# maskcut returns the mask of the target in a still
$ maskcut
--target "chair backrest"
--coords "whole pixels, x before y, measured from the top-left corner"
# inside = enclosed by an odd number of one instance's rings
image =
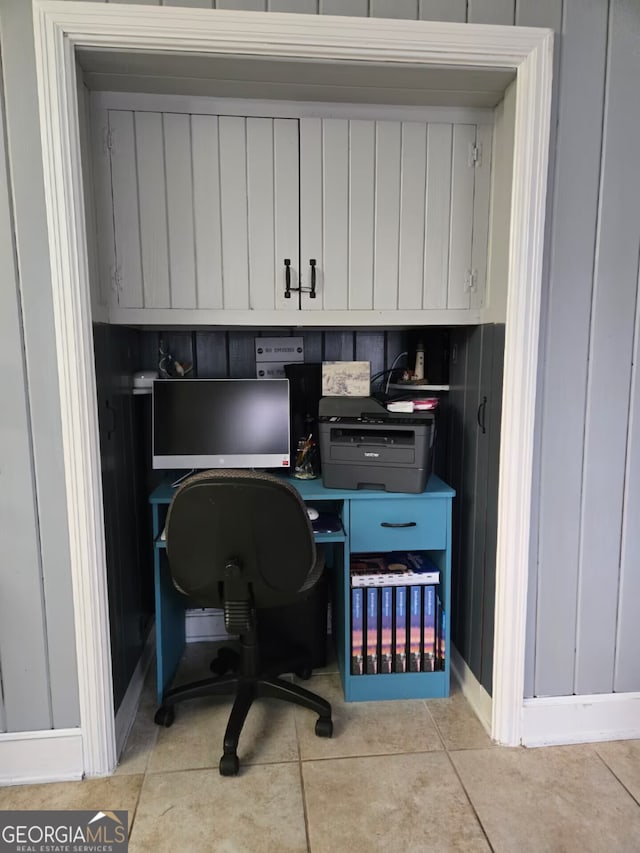
[[[314,536],[304,503],[295,489],[283,479],[267,474],[238,470],[211,470],[189,477],[175,494],[167,518],[167,553],[172,576],[177,586],[199,606],[224,607],[224,589],[234,588],[234,598],[238,598],[238,588],[246,585],[257,608],[295,603],[317,561]]]

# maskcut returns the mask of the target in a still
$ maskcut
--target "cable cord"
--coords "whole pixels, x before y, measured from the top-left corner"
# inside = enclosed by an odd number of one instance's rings
[[[391,367],[388,372],[387,382],[385,388],[385,396],[388,394],[392,373],[395,368],[398,361],[403,357],[408,356],[408,352],[405,351],[397,355],[392,363]]]

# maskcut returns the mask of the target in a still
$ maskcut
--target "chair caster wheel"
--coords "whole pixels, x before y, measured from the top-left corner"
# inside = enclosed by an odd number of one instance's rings
[[[175,717],[175,710],[173,706],[165,706],[163,705],[158,708],[154,717],[155,724],[168,728],[174,723]]]
[[[226,648],[221,648],[216,657],[210,662],[210,670],[215,675],[222,676],[238,667],[238,655],[234,650]]]
[[[219,767],[220,776],[237,776],[239,769],[239,759],[235,753],[224,753],[220,760]]]
[[[218,657],[211,661],[210,670],[214,675],[223,676],[228,672],[230,668],[225,660]]]
[[[331,738],[333,733],[333,723],[331,717],[319,717],[315,725],[315,734],[319,737]]]
[[[295,675],[302,680],[306,681],[310,679],[312,675],[312,667],[308,664],[302,666],[295,670]]]

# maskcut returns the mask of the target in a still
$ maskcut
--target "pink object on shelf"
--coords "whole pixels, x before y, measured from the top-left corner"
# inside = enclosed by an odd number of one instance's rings
[[[426,399],[413,400],[414,411],[420,411],[431,410],[437,408],[439,404],[439,398],[426,398]]]

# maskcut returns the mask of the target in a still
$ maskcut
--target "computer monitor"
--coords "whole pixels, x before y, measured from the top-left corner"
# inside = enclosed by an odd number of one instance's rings
[[[175,380],[155,380],[153,386],[153,467],[157,469],[276,468],[289,466],[289,383],[287,379],[260,380],[248,379],[179,379]]]

